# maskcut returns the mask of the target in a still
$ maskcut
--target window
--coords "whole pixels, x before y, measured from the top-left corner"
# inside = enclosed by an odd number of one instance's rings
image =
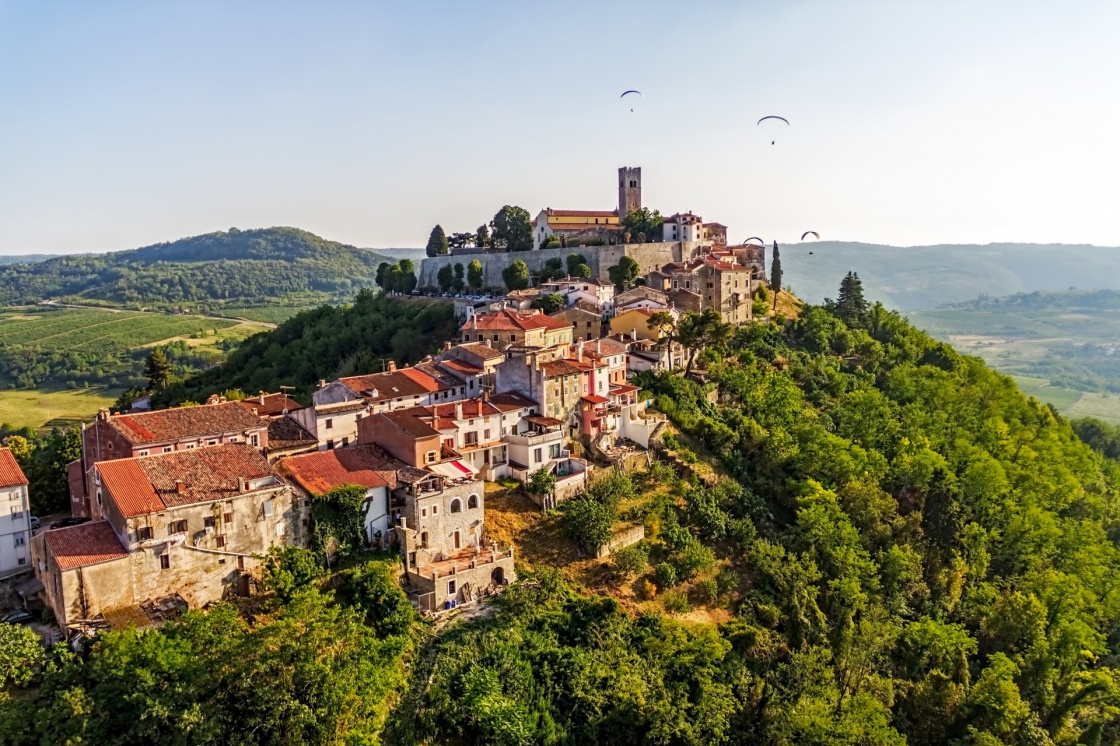
[[[333,439],[329,439],[326,443],[326,448],[329,450],[334,449],[334,441]]]
[[[144,541],[152,539],[152,531],[151,527],[144,526],[146,527],[140,527],[137,532],[138,541]]]
[[[534,451],[534,463],[540,463],[542,460],[542,448],[535,448]]]
[[[194,443],[189,443],[184,447],[187,449],[192,449],[196,448],[196,444]]]
[[[462,508],[461,500],[458,498],[456,498],[451,501],[449,509],[451,513],[457,513],[461,512]]]
[[[273,504],[272,500],[267,500],[262,504],[263,514],[267,517],[271,517],[273,514]]]
[[[472,494],[468,497],[467,504],[468,509],[476,509],[478,506],[478,494]]]
[[[173,447],[171,446],[166,446],[164,447],[163,448],[163,453],[169,453],[173,451]]]
[[[499,336],[498,334],[494,334],[493,337],[493,341],[497,342],[498,340],[499,342]]]
[[[253,447],[259,447],[259,436],[256,432],[250,435],[250,442]]]
[[[426,517],[427,515],[427,510],[426,508],[422,508],[421,513],[421,517]]]
[[[233,522],[233,512],[226,512],[223,516],[223,523],[230,526]]]
[[[11,514],[12,521],[18,521],[22,519],[23,515],[22,510],[14,509]]]
[[[491,437],[491,431],[490,429],[486,429],[485,428],[483,438],[484,436],[484,441],[489,441]]]
[[[26,558],[18,558],[17,562],[18,563],[16,564],[21,566],[26,564]]]
[[[146,449],[138,451],[137,455],[141,457],[150,455],[149,454],[149,450]]]
[[[161,570],[170,569],[170,558],[169,554],[165,553],[160,556],[160,566]]]
[[[448,596],[454,596],[456,592],[456,581],[453,579],[448,581]]]
[[[14,541],[16,547],[25,546],[25,537],[22,535],[15,535]]]
[[[186,520],[181,520],[177,521],[174,521],[168,524],[168,534],[170,535],[178,533],[186,533],[188,529],[188,524]]]
[[[229,444],[230,443],[236,443],[240,442],[240,438],[236,436],[233,436],[228,439]]]
[[[460,531],[456,530],[453,535],[453,541],[454,549],[459,550],[461,547]]]
[[[431,463],[435,463],[437,460],[437,451],[428,451],[426,454],[426,462],[430,464]]]
[[[343,437],[342,442],[342,447],[346,447],[348,445],[349,439],[348,437]]]
[[[464,434],[464,444],[470,446],[477,445],[478,441],[478,435],[477,431],[471,431]]]
[[[226,545],[226,537],[221,535],[216,537],[216,547],[220,548],[224,548]]]
[[[410,552],[407,557],[408,567],[415,567],[416,563],[416,552]]]
[[[561,444],[552,444],[549,448],[549,455],[551,459],[560,458],[561,454]]]
[[[325,420],[325,426],[324,424],[325,429],[329,429],[328,430],[333,428],[333,418],[329,418]]]
[[[438,514],[438,506],[433,504],[432,509],[432,514],[434,515]]]
[[[208,439],[206,442],[207,446],[213,446],[218,444],[218,440],[216,439]]]
[[[427,548],[428,544],[428,532],[421,532],[421,548]]]
[[[204,517],[204,528],[208,528],[210,529],[214,528],[216,522],[215,517],[211,516]]]
[[[275,534],[278,536],[284,536],[286,532],[286,524],[283,522],[278,522],[275,527]]]

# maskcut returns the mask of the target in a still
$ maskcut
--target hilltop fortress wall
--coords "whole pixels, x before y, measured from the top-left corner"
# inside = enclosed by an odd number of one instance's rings
[[[586,258],[593,277],[609,281],[608,270],[624,256],[629,256],[639,264],[643,275],[668,263],[682,261],[691,256],[701,246],[701,242],[661,242],[655,243],[572,247],[504,253],[482,253],[447,255],[422,259],[419,271],[418,288],[438,288],[437,274],[444,265],[462,263],[465,269],[470,262],[476,259],[484,266],[484,281],[486,289],[505,290],[502,271],[514,261],[519,259],[525,262],[534,274],[539,273],[548,259],[558,258],[563,262],[569,253],[580,253]]]

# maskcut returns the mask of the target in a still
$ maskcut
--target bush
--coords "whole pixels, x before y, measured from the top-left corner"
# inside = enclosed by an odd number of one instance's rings
[[[620,549],[612,554],[612,563],[616,571],[622,576],[627,578],[644,573],[648,564],[649,554],[649,545],[642,541],[630,546]]]
[[[701,595],[706,602],[713,605],[718,599],[720,595],[719,586],[715,578],[709,578],[700,582],[697,587],[700,591]]]
[[[656,568],[654,574],[654,581],[659,589],[664,590],[675,586],[679,583],[677,570],[674,565],[668,562],[662,562]]]
[[[274,546],[269,549],[262,567],[261,585],[265,590],[273,592],[282,601],[288,602],[297,590],[313,583],[323,575],[324,571],[317,557],[312,551],[295,546]]]
[[[37,671],[44,663],[46,655],[38,635],[28,627],[11,624],[0,624],[0,691],[10,683],[20,686],[26,686],[31,683]]]
[[[631,498],[635,493],[634,485],[629,475],[624,471],[617,469],[611,469],[602,477],[597,480],[587,491],[587,495],[606,505],[613,512],[617,512],[619,506],[622,501]]]
[[[397,636],[406,634],[418,618],[407,597],[397,584],[396,577],[398,568],[395,563],[372,561],[364,564],[348,573],[342,588],[344,598],[352,605],[364,611],[367,623],[376,630],[379,637]]]
[[[670,593],[665,595],[663,602],[666,612],[682,614],[687,613],[692,610],[686,594],[682,591]]]
[[[691,578],[697,574],[711,569],[714,565],[715,560],[714,555],[710,549],[695,541],[673,556],[672,561],[675,566],[678,577],[683,580]]]
[[[561,505],[563,531],[571,540],[595,552],[611,539],[614,516],[610,509],[604,504],[585,495],[566,502]]]

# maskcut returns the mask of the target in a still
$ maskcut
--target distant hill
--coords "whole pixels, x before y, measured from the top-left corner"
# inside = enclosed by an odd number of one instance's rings
[[[56,254],[27,254],[25,255],[0,255],[0,266],[5,265],[25,263],[34,263],[44,261],[59,256]]]
[[[426,250],[423,248],[365,248],[365,250],[384,256],[390,257],[396,260],[405,259],[411,259],[418,266],[420,261],[426,257]]]
[[[1038,291],[1064,290],[1074,287],[1085,290],[1120,289],[1120,248],[1084,245],[1034,244],[941,245],[904,247],[848,242],[822,241],[780,245],[785,285],[791,286],[797,295],[809,303],[818,303],[827,297],[835,297],[840,280],[847,271],[858,271],[867,297],[899,310],[910,310],[968,301],[983,296],[996,297]]]
[[[270,305],[301,307],[350,300],[361,287],[373,287],[378,264],[392,258],[328,240],[296,228],[276,227],[263,229],[222,231],[136,249],[104,254],[55,257],[35,263],[14,264],[0,268],[0,305],[32,303],[48,298],[69,302],[162,308],[185,306],[195,310],[215,312]]]

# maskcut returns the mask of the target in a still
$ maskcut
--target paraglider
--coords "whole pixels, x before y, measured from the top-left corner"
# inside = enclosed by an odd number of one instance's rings
[[[644,99],[644,94],[637,90],[633,89],[624,92],[620,95],[620,99],[625,99],[629,95],[635,95],[643,99]],[[635,110],[631,107],[630,111],[632,112]]]
[[[752,236],[744,241],[744,244],[749,243],[752,241],[757,241],[759,245],[765,245],[765,242],[761,238]]]
[[[787,126],[791,123],[785,118],[780,116],[774,115],[769,115],[763,117],[759,119],[756,125],[761,125],[763,121],[770,120],[778,120],[785,123]],[[771,144],[774,145],[776,141],[772,140]]]
[[[820,236],[818,232],[810,230],[803,233],[800,240],[803,241],[805,240],[806,236],[812,235],[818,240],[820,240]]]

